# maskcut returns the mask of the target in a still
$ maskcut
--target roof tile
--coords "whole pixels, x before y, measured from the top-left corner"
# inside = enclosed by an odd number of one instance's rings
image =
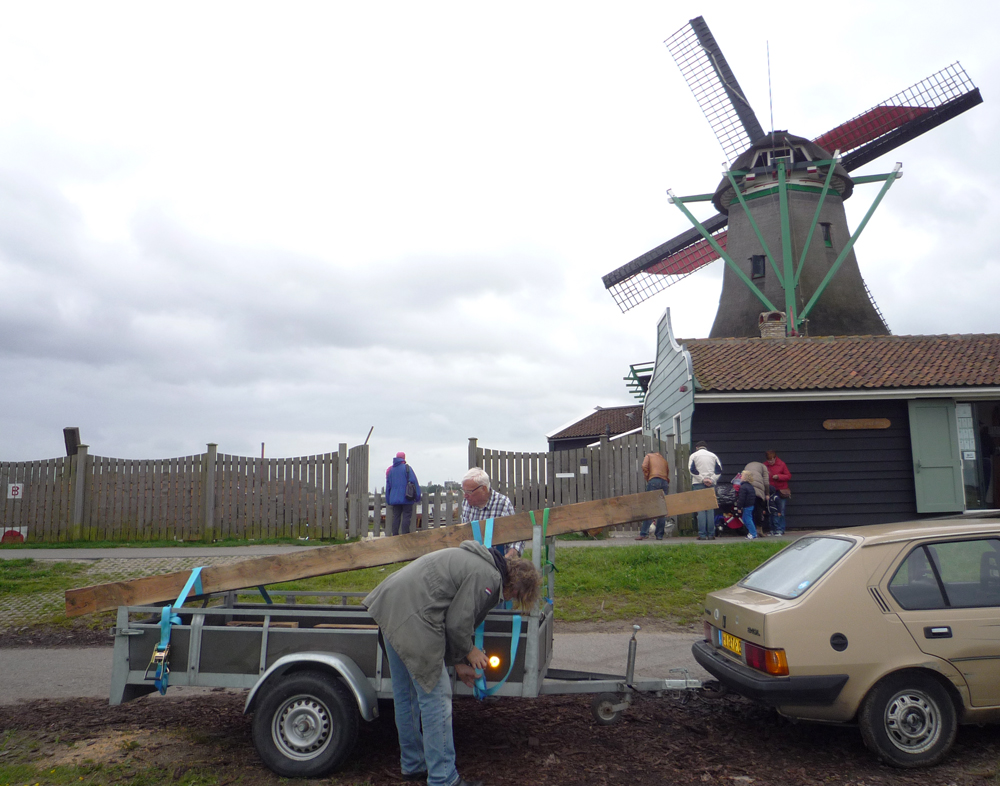
[[[792,390],[985,386],[1000,386],[1000,334],[974,334],[970,335],[804,337],[784,339],[741,338],[688,340],[684,342],[691,354],[696,378],[700,391]]]

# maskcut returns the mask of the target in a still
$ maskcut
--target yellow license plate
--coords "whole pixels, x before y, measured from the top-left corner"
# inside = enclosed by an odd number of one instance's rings
[[[742,655],[742,640],[725,632],[720,632],[721,638],[721,643],[724,648],[738,655]]]

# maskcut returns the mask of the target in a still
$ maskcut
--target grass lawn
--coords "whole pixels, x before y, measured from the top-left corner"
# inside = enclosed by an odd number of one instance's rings
[[[692,624],[700,618],[706,593],[732,584],[786,545],[787,541],[759,540],[712,545],[688,543],[662,547],[637,546],[578,548],[557,550],[555,581],[555,614],[557,619],[567,621],[608,621],[652,617],[678,625]],[[0,560],[0,599],[12,595],[61,590],[81,585],[76,575],[88,567],[80,564],[24,559]],[[364,569],[274,585],[269,590],[280,595],[281,590],[296,591],[368,592],[402,564]]]

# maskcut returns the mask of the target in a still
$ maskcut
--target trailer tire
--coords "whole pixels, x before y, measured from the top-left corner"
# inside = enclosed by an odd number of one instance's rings
[[[359,728],[359,711],[350,691],[335,677],[313,671],[295,673],[279,680],[261,697],[252,721],[252,734],[255,747],[263,762],[274,772],[285,777],[321,777],[338,768],[353,750]]]
[[[600,725],[612,725],[618,722],[621,716],[621,712],[611,709],[622,702],[618,694],[610,693],[603,693],[595,696],[591,705],[592,713],[596,723]]]

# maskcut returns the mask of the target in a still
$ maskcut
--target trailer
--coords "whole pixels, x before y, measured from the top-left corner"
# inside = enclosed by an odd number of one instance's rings
[[[377,625],[359,601],[366,593],[285,592],[261,587],[253,590],[197,595],[201,606],[121,606],[117,611],[110,702],[113,706],[155,692],[158,673],[163,691],[170,686],[216,687],[248,690],[244,711],[253,714],[252,731],[254,745],[265,765],[284,777],[319,777],[338,768],[352,752],[362,721],[371,722],[379,716],[379,700],[392,700],[392,689],[388,663]],[[545,541],[547,597],[528,613],[494,609],[485,620],[484,649],[491,662],[485,678],[499,696],[534,697],[556,694],[593,694],[592,711],[597,724],[608,724],[617,721],[636,693],[703,690],[703,684],[680,669],[675,678],[638,680],[633,677],[638,627],[634,626],[623,676],[551,669],[553,650],[552,560],[554,540]],[[534,527],[533,562],[541,571],[543,546],[541,527]],[[474,693],[451,672],[453,695],[471,697]]]

